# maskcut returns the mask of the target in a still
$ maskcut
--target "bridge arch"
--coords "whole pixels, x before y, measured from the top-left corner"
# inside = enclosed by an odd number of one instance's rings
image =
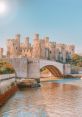
[[[59,77],[63,77],[63,64],[55,61],[44,60],[40,59],[40,69],[44,67],[46,67],[54,76]]]
[[[47,65],[45,66],[44,66],[40,69],[44,68],[48,69],[52,74],[53,76],[58,77],[62,77],[63,76],[61,72],[56,66],[52,65]]]

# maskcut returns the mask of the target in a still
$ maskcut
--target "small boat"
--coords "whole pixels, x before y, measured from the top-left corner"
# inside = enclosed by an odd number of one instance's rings
[[[18,87],[21,88],[29,88],[40,87],[40,83],[35,82],[35,80],[33,79],[29,79],[27,80],[23,80],[17,83]]]

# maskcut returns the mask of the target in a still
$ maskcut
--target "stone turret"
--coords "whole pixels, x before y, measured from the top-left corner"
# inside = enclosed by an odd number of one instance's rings
[[[0,48],[0,58],[4,57],[3,56],[3,48]]]
[[[49,37],[46,36],[45,38],[45,42],[49,42]]]
[[[20,34],[17,34],[15,38],[18,45],[20,48]]]
[[[45,47],[45,41],[46,40],[42,39],[40,41],[40,58],[45,59],[45,50],[46,52]]]
[[[74,54],[75,50],[75,46],[73,45],[67,45],[67,47],[68,51],[72,54]]]
[[[50,60],[55,60],[55,46],[53,42],[50,42],[49,45],[49,52]]]
[[[34,36],[34,39],[39,39],[39,34],[37,32]]]
[[[29,37],[26,37],[24,43],[25,46],[28,50],[30,46],[29,40]]]
[[[16,34],[15,38],[16,36],[16,40],[20,40],[20,34]]]
[[[44,38],[45,42],[45,47],[48,48],[49,46],[49,37],[46,37]]]
[[[40,45],[39,34],[35,34],[33,44],[33,48],[32,57],[35,58],[40,58],[41,51],[39,50],[41,50]]]
[[[20,55],[20,35],[18,33],[15,37],[15,39],[8,39],[7,44],[7,56],[10,57],[15,57]]]
[[[73,58],[72,57],[72,56],[75,52],[75,46],[73,45],[67,45],[66,48],[67,53],[66,56],[67,61]]]
[[[15,47],[16,55],[19,56],[20,54],[20,34],[17,34],[15,37]]]

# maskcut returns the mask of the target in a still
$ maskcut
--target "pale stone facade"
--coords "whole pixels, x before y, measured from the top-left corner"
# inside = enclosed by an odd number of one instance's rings
[[[22,43],[20,43],[20,36],[18,33],[15,38],[16,39],[9,39],[7,42],[7,56],[10,57],[15,57],[24,56],[34,58],[46,59],[58,61],[62,62],[66,62],[68,60],[72,58],[72,54],[74,54],[75,50],[75,46],[73,45],[60,44],[56,44],[56,42],[51,42],[49,41],[49,37],[45,37],[44,39],[40,39],[39,36],[39,34],[35,34],[33,41],[33,45],[32,46],[29,42],[29,37],[26,37],[24,42]]]
[[[0,48],[0,58],[4,57],[3,56],[3,48]]]

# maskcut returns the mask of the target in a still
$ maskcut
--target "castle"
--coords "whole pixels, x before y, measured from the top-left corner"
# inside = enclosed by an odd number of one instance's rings
[[[20,43],[20,34],[17,34],[15,38],[13,39],[8,39],[7,42],[7,57],[23,57],[25,56],[31,58],[46,59],[53,60],[61,62],[66,62],[72,58],[72,54],[76,53],[75,52],[75,47],[74,45],[58,44],[55,42],[51,42],[49,41],[49,37],[45,37],[44,39],[40,39],[39,36],[39,34],[35,34],[33,41],[33,44],[30,44],[29,39],[29,37],[26,37],[23,43]]]

